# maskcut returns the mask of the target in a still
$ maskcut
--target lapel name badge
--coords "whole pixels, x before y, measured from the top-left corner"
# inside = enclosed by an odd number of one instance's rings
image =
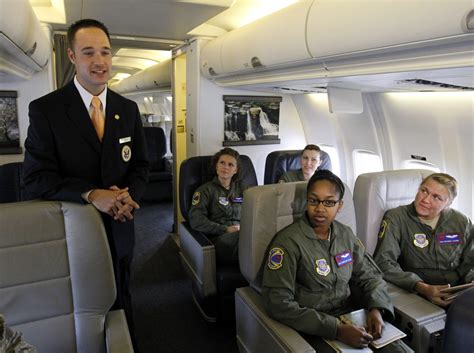
[[[416,233],[418,234],[414,234],[414,239],[413,241],[414,245],[420,248],[423,248],[429,245],[429,242],[427,238],[426,234],[420,233]]]
[[[131,142],[131,138],[129,135],[128,137],[124,137],[119,139],[119,143],[121,144],[129,142]]]
[[[119,120],[120,118],[121,117],[117,114],[115,114],[114,117],[116,120]]]
[[[132,152],[130,147],[128,145],[124,145],[121,151],[121,155],[124,162],[128,162],[130,161]]]
[[[325,259],[320,259],[315,261],[316,265],[316,271],[319,275],[326,276],[330,273],[330,267]]]

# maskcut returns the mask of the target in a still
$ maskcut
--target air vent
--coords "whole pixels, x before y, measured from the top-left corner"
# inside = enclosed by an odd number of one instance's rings
[[[305,94],[316,93],[323,93],[327,92],[327,88],[325,87],[309,87],[305,88],[287,87],[273,87],[273,90],[285,93],[289,93],[289,94],[293,93],[296,94],[301,93]]]
[[[397,82],[404,83],[410,83],[425,86],[426,88],[430,87],[433,88],[440,88],[448,90],[460,90],[469,91],[474,90],[474,87],[456,85],[445,83],[420,79],[410,79],[406,80],[402,80]]]

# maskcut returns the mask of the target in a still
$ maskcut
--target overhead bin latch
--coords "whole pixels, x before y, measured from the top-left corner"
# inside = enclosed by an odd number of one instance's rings
[[[265,67],[263,66],[265,65],[263,65],[258,57],[252,57],[251,60],[251,64],[253,68]]]
[[[466,16],[465,21],[463,24],[463,29],[468,32],[473,32],[474,30],[474,10],[471,10]]]
[[[213,76],[217,75],[217,74],[213,68],[211,66],[208,70],[210,75]]]
[[[32,56],[36,50],[37,46],[37,42],[35,42],[31,48],[25,52],[28,56]]]

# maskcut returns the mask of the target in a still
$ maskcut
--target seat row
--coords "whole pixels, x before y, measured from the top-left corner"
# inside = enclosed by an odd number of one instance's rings
[[[239,254],[240,268],[229,266],[216,266],[214,245],[205,235],[192,229],[187,219],[193,193],[197,187],[212,178],[209,169],[211,156],[189,158],[182,163],[180,173],[180,207],[185,220],[179,227],[181,261],[193,284],[193,296],[205,318],[210,321],[234,319],[232,301],[236,287],[235,304],[237,324],[237,337],[241,352],[290,351],[301,351],[293,346],[303,345],[304,341],[297,332],[269,318],[261,305],[259,272],[266,248],[274,235],[281,229],[290,224],[304,212],[299,205],[304,204],[306,182],[258,186],[252,162],[248,156],[241,156],[243,177],[246,184],[255,186],[245,191],[242,209]],[[386,210],[411,202],[423,178],[432,172],[425,170],[399,170],[359,175],[354,190],[354,196],[348,191],[344,197],[344,208],[336,219],[350,226],[362,241],[371,255],[374,251],[381,220]],[[390,285],[390,292],[397,314],[398,324],[408,335],[408,342],[418,352],[426,352],[438,343],[432,341],[444,327],[446,312],[419,296]],[[276,151],[267,158],[265,176],[273,175],[267,170],[282,170],[287,163],[286,157],[293,160],[300,155],[301,151]],[[279,179],[278,173],[274,173],[273,183]],[[273,162],[269,168],[269,159]]]

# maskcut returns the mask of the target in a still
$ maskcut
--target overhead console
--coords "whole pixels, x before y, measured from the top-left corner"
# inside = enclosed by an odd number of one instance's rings
[[[302,0],[280,11],[223,35],[204,44],[201,51],[201,71],[203,75],[223,85],[246,84],[289,80],[339,77],[356,75],[379,74],[443,68],[473,67],[472,42],[474,38],[474,14],[472,0],[416,0],[406,1],[328,0]]]
[[[13,77],[23,79],[30,79],[32,75],[36,72],[42,71],[46,66],[51,54],[51,44],[49,39],[36,16],[29,1],[27,0],[0,0],[0,73],[1,81],[6,81]]]
[[[121,94],[126,93],[150,90],[165,89],[171,89],[171,59],[168,59],[138,72],[129,77],[111,85],[111,89]]]

